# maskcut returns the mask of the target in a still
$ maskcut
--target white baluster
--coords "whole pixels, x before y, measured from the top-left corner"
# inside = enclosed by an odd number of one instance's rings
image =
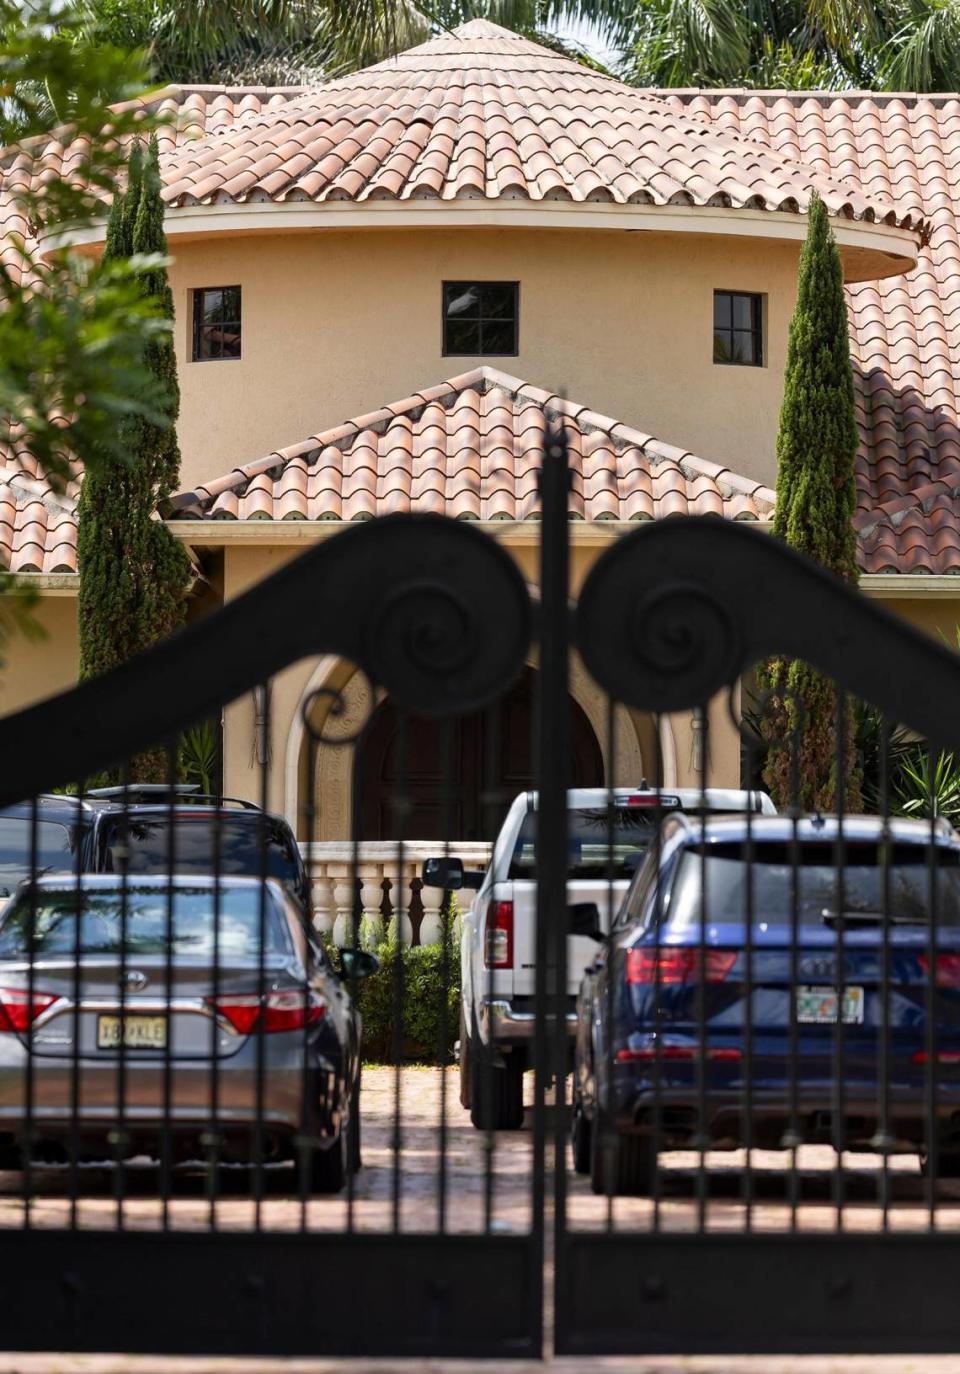
[[[313,926],[319,933],[329,933],[333,930],[336,911],[334,883],[326,872],[318,872],[314,879],[312,890],[313,912]]]
[[[420,945],[438,944],[442,936],[442,923],[441,914],[445,893],[441,888],[435,887],[421,886],[420,895],[423,906],[423,916],[420,928]]]

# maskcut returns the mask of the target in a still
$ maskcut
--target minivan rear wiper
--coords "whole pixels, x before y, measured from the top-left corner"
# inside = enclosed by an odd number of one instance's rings
[[[883,912],[873,911],[850,910],[852,911],[835,912],[823,911],[820,918],[823,923],[839,930],[849,925],[853,927],[880,926],[886,922],[892,925],[925,925],[926,921],[921,916],[907,916],[891,914],[887,917]]]

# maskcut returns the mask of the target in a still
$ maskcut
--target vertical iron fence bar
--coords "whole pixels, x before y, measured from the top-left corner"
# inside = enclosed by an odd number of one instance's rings
[[[489,802],[489,834],[495,838],[500,824],[501,799],[496,789],[499,771],[501,708],[500,703],[489,706],[486,716],[486,748],[483,762],[484,778],[484,793]],[[477,1073],[472,1065],[471,1092],[479,1091],[481,1102],[487,1106],[486,1115],[480,1118],[489,1121],[493,1090],[492,1078],[494,1049],[492,1044],[493,1020],[488,1018],[490,1045],[484,1046],[479,1034],[476,1038]],[[491,1125],[483,1130],[484,1169],[484,1233],[489,1234],[492,1228],[495,1191],[495,1167],[496,1135]],[[490,912],[492,901],[487,901],[484,929],[479,932],[485,973],[487,1007],[493,1006],[496,974],[493,960],[490,956]]]
[[[172,1072],[173,1036],[173,993],[174,971],[173,953],[175,933],[174,926],[174,915],[176,860],[176,796],[177,774],[176,738],[167,741],[167,777],[169,790],[167,805],[167,887],[165,933],[166,947],[165,970],[166,1036],[163,1059],[162,1091],[163,1099],[163,1118],[161,1132],[160,1178],[162,1206],[162,1228],[167,1231],[169,1225],[169,1200],[171,1188],[171,1179],[173,1076]]]
[[[392,800],[397,843],[398,896],[394,906],[395,938],[393,974],[393,1003],[394,1115],[392,1149],[392,1227],[396,1235],[401,1229],[403,1121],[402,1110],[402,1076],[404,981],[403,956],[404,952],[403,923],[405,912],[404,844],[409,797],[408,788],[408,717],[404,710],[398,715],[397,746],[399,793]]]
[[[205,1146],[207,1170],[206,1185],[208,1205],[208,1230],[215,1231],[218,1225],[217,1211],[220,1177],[220,1152],[219,1101],[220,1079],[219,1051],[220,1015],[218,1007],[220,995],[220,967],[222,840],[222,774],[218,772],[214,791],[211,838],[212,853],[213,901],[213,961],[211,987],[210,1047],[211,1051],[209,1117]]]
[[[126,1023],[127,939],[129,908],[129,867],[130,825],[129,810],[130,760],[126,759],[121,767],[122,835],[123,864],[122,862],[119,945],[119,1033],[116,1081],[117,1094],[115,1135],[115,1191],[117,1228],[122,1230],[125,1224],[126,1156],[127,1141],[126,1136]]]
[[[608,939],[612,935],[614,911],[614,848],[616,813],[613,770],[616,754],[615,706],[609,692],[606,696],[607,727],[606,732],[606,764],[608,772],[606,819],[607,827],[606,894],[606,928]],[[612,1027],[614,1009],[613,978],[608,977],[605,984],[606,1002],[605,1016],[608,1027]],[[606,1037],[606,1083],[612,1086],[614,1064],[613,1037],[609,1032]],[[608,1188],[606,1199],[606,1230],[612,1232],[614,1216],[614,1197],[612,1189]],[[608,947],[608,958],[612,951],[612,942]]]
[[[70,1132],[69,1163],[70,1229],[77,1229],[80,1173],[79,1167],[81,1142],[80,1121],[81,1106],[80,1040],[81,1029],[80,1008],[82,994],[81,971],[82,940],[81,923],[84,893],[83,877],[84,869],[84,848],[87,841],[84,822],[84,779],[78,783],[77,816],[77,827],[74,880],[75,904],[74,939],[71,997],[71,1025],[72,1047],[70,1071]]]
[[[301,1234],[307,1230],[310,1168],[316,1141],[307,1134],[308,1125],[313,1119],[310,1100],[309,1044],[311,1029],[309,1018],[312,960],[311,941],[318,938],[315,926],[312,872],[307,870],[307,905],[305,915],[307,930],[304,937],[304,1016],[302,1045],[300,1126],[294,1153],[295,1180],[299,1201]],[[314,841],[315,816],[316,740],[313,730],[307,728],[307,797],[304,813],[308,854],[312,852]],[[347,1130],[348,1164],[353,1164],[353,1101],[351,1100]],[[347,1172],[348,1179],[354,1171],[349,1166]]]
[[[359,878],[360,849],[363,821],[363,755],[367,730],[373,718],[373,706],[368,719],[356,736],[351,763],[351,858],[348,882],[351,895],[349,945],[353,952],[355,963],[360,944],[360,933],[362,917],[362,902]],[[352,1170],[347,1171],[347,1197],[346,1228],[348,1233],[353,1233],[355,1216],[355,1177]],[[356,1083],[352,1087],[351,1118],[351,1131],[360,1132],[360,1094]],[[360,982],[354,970],[349,977],[349,993],[352,1004],[356,1004]],[[398,878],[398,888],[402,882],[401,874]],[[393,903],[395,915],[398,907]],[[371,684],[371,699],[373,699],[373,689]],[[354,1138],[351,1134],[351,1146]]]
[[[653,1087],[653,1213],[652,1224],[654,1232],[660,1232],[663,1178],[658,1164],[663,1132],[662,1089],[663,1070],[661,1037],[658,1029],[661,1012],[661,942],[663,914],[663,877],[661,867],[662,843],[660,827],[658,824],[653,840],[657,876],[654,885],[654,906],[655,940],[652,995],[652,1023],[654,1028]],[[662,725],[661,715],[654,716],[656,742],[655,747],[657,810],[662,811],[663,768]]]
[[[741,1132],[746,1158],[746,1166],[743,1179],[744,1229],[748,1233],[752,1230],[754,1190],[753,1165],[753,1017],[753,985],[756,853],[753,824],[753,746],[748,742],[746,750],[746,857],[747,873],[744,952],[745,968],[743,1007],[743,1077],[742,1081],[743,1117]]]
[[[880,719],[880,783],[882,828],[881,845],[882,867],[881,912],[882,916],[880,962],[880,1018],[878,1054],[878,1116],[876,1137],[874,1143],[881,1153],[881,1168],[879,1176],[879,1194],[883,1232],[889,1227],[890,1185],[889,1160],[891,1143],[890,1136],[890,990],[891,968],[889,930],[891,910],[890,871],[890,852],[892,837],[890,832],[889,763],[890,726],[885,713]]]
[[[846,1187],[844,1170],[846,1093],[845,1088],[845,1025],[842,1014],[846,993],[846,955],[844,922],[841,918],[837,923],[837,936],[835,944],[835,990],[837,1013],[834,1029],[834,1052],[833,1075],[834,1101],[832,1131],[836,1160],[834,1176],[834,1204],[836,1208],[836,1231],[844,1230]],[[845,883],[846,851],[845,832],[846,789],[845,784],[847,695],[839,685],[835,685],[836,700],[837,830],[836,847],[837,909],[840,914],[846,909]]]
[[[31,798],[29,829],[30,885],[27,943],[28,954],[26,1036],[25,1124],[24,1137],[24,1198],[23,1221],[24,1229],[29,1230],[31,1226],[31,1209],[33,1182],[33,1124],[35,1089],[33,1026],[33,1013],[35,993],[35,949],[38,896],[36,883],[38,878],[37,865],[39,836],[38,815],[38,801],[36,796]]]
[[[538,678],[538,742],[537,759],[538,805],[537,847],[536,1064],[537,1089],[534,1150],[534,1251],[539,1264],[543,1264],[544,1143],[544,1083],[552,1064],[556,1083],[553,1141],[555,1272],[559,1274],[563,1256],[562,1240],[566,1227],[566,1177],[564,1163],[565,1114],[561,1106],[567,1055],[565,1015],[567,946],[566,936],[569,736],[569,590],[568,504],[570,485],[566,432],[560,422],[548,430],[540,478],[541,513],[540,570],[540,670]],[[535,1320],[542,1326],[542,1310],[536,1303]],[[552,1046],[546,1033],[552,1016]]]
[[[450,894],[445,888],[442,894],[440,916],[440,984],[439,1027],[437,1052],[440,1072],[437,1180],[437,1231],[442,1234],[446,1229],[447,1180],[447,1069],[449,1038],[448,1010],[450,979],[450,947],[453,921],[449,914]],[[440,729],[441,777],[441,830],[444,838],[443,851],[445,868],[450,860],[450,838],[453,822],[452,770],[453,762],[453,720],[443,721]]]
[[[786,1143],[790,1152],[788,1187],[791,1232],[797,1230],[799,1194],[798,1151],[804,1140],[800,1130],[799,1107],[799,1033],[797,995],[799,972],[798,954],[801,862],[801,847],[799,835],[800,804],[799,751],[802,736],[800,730],[792,730],[790,770],[791,775],[790,896],[789,983],[790,990],[789,1007],[789,1117]]]
[[[700,895],[697,965],[695,985],[695,1015],[697,1027],[697,1051],[695,1062],[698,1131],[697,1206],[699,1232],[706,1230],[709,1184],[705,1157],[709,1143],[706,1025],[706,915],[708,900],[706,829],[708,813],[707,783],[709,748],[709,704],[702,704],[699,709],[702,750],[699,762],[700,818],[699,841],[700,875]]]
[[[930,833],[928,849],[928,879],[930,899],[930,914],[927,945],[927,973],[924,997],[925,1009],[925,1041],[926,1065],[925,1083],[926,1167],[925,1187],[928,1230],[936,1230],[936,1193],[939,1164],[939,1146],[937,1116],[938,1038],[937,1018],[939,1014],[937,980],[937,956],[938,946],[937,915],[939,888],[936,841],[937,827],[937,810],[932,746],[930,750],[927,769],[929,790],[928,795]]]
[[[258,1005],[256,1032],[254,1167],[254,1230],[262,1231],[262,1219],[264,1188],[264,1112],[266,1069],[266,1044],[265,1023],[266,1001],[266,957],[268,845],[269,766],[271,731],[271,695],[269,682],[260,684],[255,728],[260,757],[260,809],[258,821],[258,967],[257,971]]]

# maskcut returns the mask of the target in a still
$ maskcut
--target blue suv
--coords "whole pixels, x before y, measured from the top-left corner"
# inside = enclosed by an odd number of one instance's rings
[[[609,937],[602,936],[595,906],[571,907],[571,929],[597,939],[598,955],[583,977],[577,1007],[572,1138],[574,1165],[600,1193],[649,1193],[654,1186],[658,1149],[780,1148],[814,1142],[849,1151],[919,1152],[922,1166],[944,1176],[960,1174],[960,837],[946,824],[872,817],[728,819],[698,823],[678,815],[667,820],[629,887]]]

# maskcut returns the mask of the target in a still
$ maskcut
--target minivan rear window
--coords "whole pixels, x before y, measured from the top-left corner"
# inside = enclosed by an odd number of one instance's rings
[[[929,850],[920,844],[847,842],[843,848],[843,872],[838,871],[836,846],[831,842],[800,844],[795,867],[793,846],[785,843],[754,843],[751,856],[742,844],[711,845],[705,857],[692,848],[684,851],[670,901],[669,930],[679,933],[699,930],[703,908],[705,925],[747,922],[749,894],[756,928],[791,926],[795,894],[798,924],[854,929],[878,924],[928,925],[931,906]],[[938,927],[960,927],[960,853],[938,845],[934,853],[936,922]]]
[[[624,879],[631,877],[646,852],[658,823],[666,812],[680,808],[677,799],[672,797],[670,805],[651,806],[580,808],[568,812],[568,878]],[[528,812],[521,825],[509,869],[509,878],[532,878],[536,876],[536,854],[537,812]]]
[[[221,888],[217,904],[214,886],[176,889],[171,906],[167,887],[145,888],[130,886],[126,889],[50,892],[39,889],[32,914],[30,899],[23,897],[13,906],[0,927],[0,959],[30,958],[31,919],[33,924],[32,950],[34,959],[81,954],[120,954],[122,940],[126,955],[169,954],[212,958],[216,947],[219,962],[259,960],[261,916],[260,890],[254,885],[240,889]],[[263,911],[265,954],[289,952],[284,924],[268,894]]]

